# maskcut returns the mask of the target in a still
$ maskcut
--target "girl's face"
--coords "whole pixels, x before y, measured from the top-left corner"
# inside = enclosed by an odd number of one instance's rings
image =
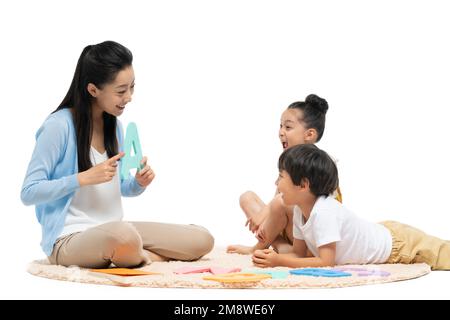
[[[282,144],[283,150],[295,145],[311,143],[315,143],[317,138],[317,133],[315,129],[307,129],[304,122],[300,120],[303,119],[303,112],[298,109],[288,109],[283,112],[281,119],[279,133],[279,137]]]
[[[102,89],[97,88],[96,86],[90,83],[88,86],[88,90],[94,99],[92,105],[93,109],[98,109],[114,116],[120,116],[123,112],[127,103],[131,101],[134,92],[135,78],[133,67],[130,66],[120,71],[119,71],[115,79],[111,82],[104,85]]]

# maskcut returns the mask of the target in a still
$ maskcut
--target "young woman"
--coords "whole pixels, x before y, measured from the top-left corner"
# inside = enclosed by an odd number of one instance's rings
[[[90,268],[104,268],[112,263],[119,267],[132,267],[146,264],[152,261],[173,259],[186,260],[195,260],[209,252],[213,248],[214,239],[205,228],[193,225],[179,225],[149,222],[124,222],[121,196],[137,196],[143,193],[156,176],[144,156],[142,162],[144,168],[132,176],[121,179],[119,174],[120,160],[123,156],[123,130],[117,118],[123,113],[134,92],[135,78],[132,63],[132,53],[125,47],[113,41],[108,41],[85,47],[80,56],[69,91],[59,106],[44,122],[37,132],[35,148],[22,186],[21,199],[25,205],[36,205],[36,215],[42,227],[42,247],[52,264],[73,265]]]

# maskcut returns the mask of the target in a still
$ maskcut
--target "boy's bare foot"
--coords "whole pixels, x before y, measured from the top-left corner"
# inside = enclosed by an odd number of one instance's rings
[[[235,253],[242,254],[246,255],[251,254],[255,251],[255,247],[251,246],[235,245],[231,245],[227,247],[227,253]]]

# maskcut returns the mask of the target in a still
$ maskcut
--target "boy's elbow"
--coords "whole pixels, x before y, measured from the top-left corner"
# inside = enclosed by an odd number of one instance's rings
[[[322,267],[335,267],[336,265],[335,259],[322,259]]]

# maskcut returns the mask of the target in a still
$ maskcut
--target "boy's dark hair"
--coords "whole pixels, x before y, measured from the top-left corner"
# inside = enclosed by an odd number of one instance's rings
[[[317,132],[317,143],[323,135],[325,127],[325,116],[328,109],[328,104],[326,100],[314,94],[309,94],[306,98],[304,102],[295,102],[289,105],[287,109],[297,109],[301,110],[303,114],[303,119],[298,119],[305,123],[306,129],[314,128]]]
[[[92,135],[93,125],[91,110],[92,97],[87,90],[88,83],[92,83],[97,87],[101,89],[107,84],[113,81],[119,72],[132,65],[133,57],[130,50],[117,42],[111,41],[107,41],[93,45],[89,45],[84,48],[79,58],[69,90],[57,109],[53,112],[66,108],[72,108],[77,140],[78,168],[80,172],[89,169],[92,165],[90,158],[90,148]],[[116,134],[117,117],[103,112],[104,128],[104,142],[108,157],[110,158],[118,153],[118,148]]]
[[[327,153],[312,144],[304,144],[287,148],[280,156],[278,166],[280,172],[284,170],[289,174],[292,180],[295,185],[302,185],[306,178],[309,182],[309,186],[312,193],[316,196],[327,196],[331,194],[337,189],[339,184],[338,171],[335,163]]]

